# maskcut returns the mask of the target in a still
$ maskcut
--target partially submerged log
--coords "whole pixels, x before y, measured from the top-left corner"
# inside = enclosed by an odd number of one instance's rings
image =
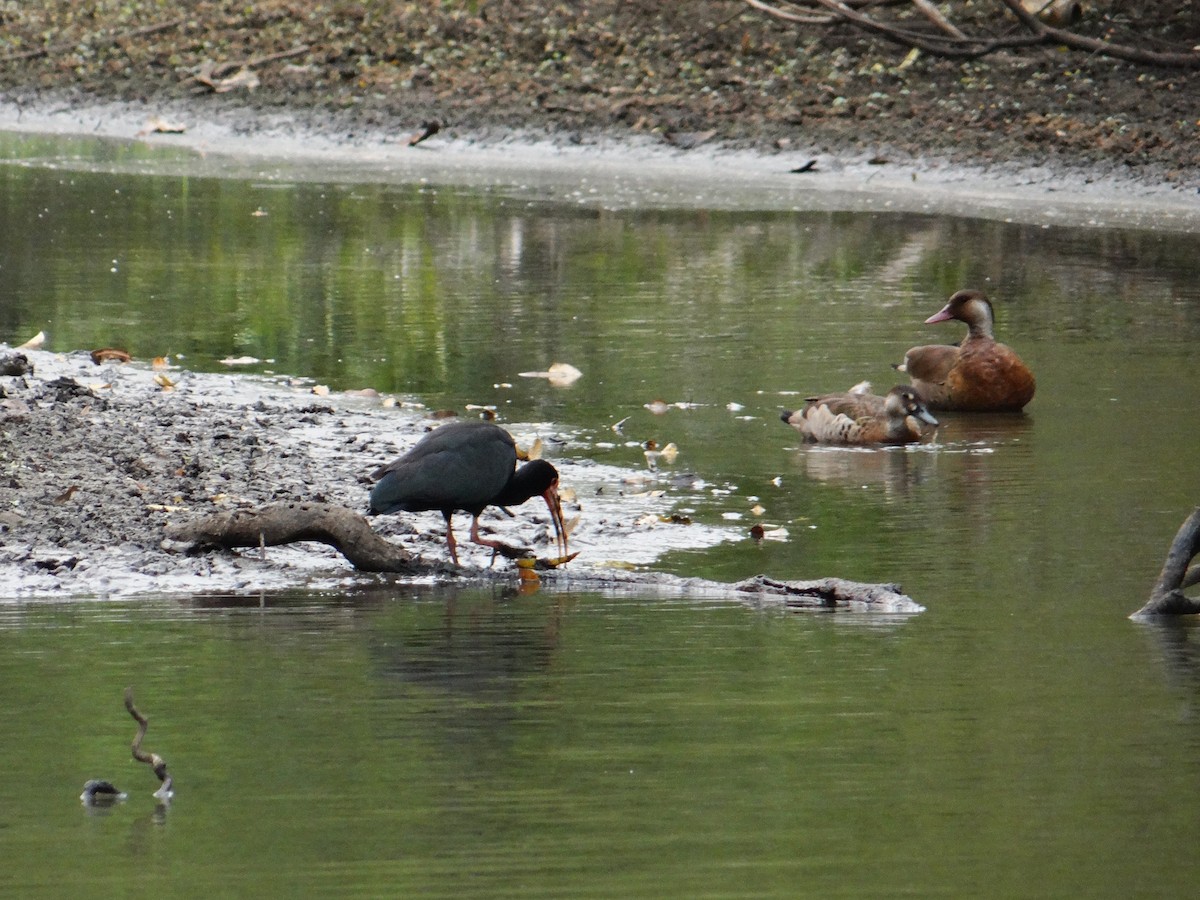
[[[924,611],[911,598],[903,594],[900,585],[891,583],[881,584],[860,583],[837,578],[828,578],[804,581],[778,581],[762,574],[735,586],[739,592],[769,594],[783,597],[785,605],[790,608],[815,609],[831,609],[840,608],[897,612]]]
[[[1147,603],[1130,618],[1138,618],[1168,615],[1190,615],[1200,613],[1200,598],[1189,597],[1181,591],[1200,582],[1200,564],[1190,565],[1191,561],[1200,551],[1200,507],[1196,507],[1179,529],[1170,547],[1161,572]]]
[[[361,571],[413,574],[429,570],[405,550],[387,541],[374,532],[364,516],[340,505],[312,502],[272,503],[257,509],[246,509],[210,514],[196,520],[167,526],[167,538],[201,547],[221,547],[229,549],[283,545],[303,541],[316,541],[334,547]]]
[[[167,538],[199,548],[219,547],[229,549],[263,547],[312,540],[327,544],[342,553],[355,568],[367,572],[404,574],[457,573],[466,577],[492,579],[509,576],[483,570],[427,563],[373,532],[365,516],[339,505],[313,502],[290,502],[208,515],[189,522],[171,524],[167,528]],[[782,581],[763,575],[735,584],[649,573],[634,573],[617,570],[575,570],[553,566],[539,573],[547,585],[560,589],[601,591],[630,590],[757,602],[774,602],[793,609],[827,610],[838,609],[894,613],[913,613],[925,610],[895,584],[869,584],[830,578],[807,581]]]

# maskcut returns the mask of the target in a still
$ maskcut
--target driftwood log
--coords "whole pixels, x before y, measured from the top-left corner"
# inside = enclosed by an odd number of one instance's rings
[[[274,546],[304,541],[315,541],[335,547],[360,571],[416,574],[429,571],[431,566],[422,563],[402,548],[387,541],[373,531],[365,517],[345,507],[318,502],[287,502],[267,505],[257,509],[246,509],[210,514],[189,522],[168,525],[166,534],[169,539],[191,544],[196,547],[220,547],[228,549]]]
[[[166,528],[167,539],[189,545],[193,550],[215,548],[235,549],[274,546],[311,540],[327,544],[342,553],[353,566],[361,571],[407,575],[446,573],[486,579],[507,578],[511,575],[426,562],[374,533],[365,516],[339,505],[313,502],[289,502],[207,515],[191,521],[171,524]],[[899,585],[862,583],[833,578],[805,581],[781,581],[763,575],[735,584],[657,574],[583,570],[564,567],[538,572],[545,583],[558,589],[598,591],[638,591],[777,604],[796,609],[828,610],[837,609],[899,613],[921,612],[924,608],[902,593]]]
[[[1159,577],[1146,604],[1131,617],[1134,618],[1170,615],[1188,615],[1200,613],[1200,598],[1188,597],[1182,590],[1200,582],[1200,564],[1190,565],[1191,561],[1200,551],[1200,507],[1197,507],[1179,529],[1170,547]]]
[[[785,606],[792,608],[819,609],[855,608],[904,611],[905,606],[914,602],[902,592],[900,585],[859,583],[838,578],[830,578],[802,581],[780,581],[761,575],[736,585],[734,589],[744,593],[758,593],[781,597]]]

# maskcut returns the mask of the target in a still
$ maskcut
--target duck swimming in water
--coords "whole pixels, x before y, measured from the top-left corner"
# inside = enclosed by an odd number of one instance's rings
[[[937,426],[938,422],[929,412],[913,387],[895,386],[883,397],[869,393],[855,391],[835,393],[806,399],[806,404],[800,411],[782,410],[780,419],[797,429],[808,442],[845,445],[904,444],[921,439],[921,423]]]
[[[944,308],[925,321],[930,324],[956,319],[968,325],[968,336],[958,345],[924,345],[908,349],[904,362],[895,368],[908,374],[915,389],[930,409],[976,411],[1019,411],[1033,398],[1036,385],[1034,375],[1013,350],[994,339],[994,309],[983,291],[963,290],[954,294]]]

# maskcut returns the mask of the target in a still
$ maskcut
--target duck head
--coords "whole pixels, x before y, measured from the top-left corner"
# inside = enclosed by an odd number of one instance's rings
[[[960,290],[953,295],[941,310],[925,320],[925,324],[932,324],[955,319],[963,322],[969,327],[969,337],[993,337],[994,313],[991,302],[981,290]]]

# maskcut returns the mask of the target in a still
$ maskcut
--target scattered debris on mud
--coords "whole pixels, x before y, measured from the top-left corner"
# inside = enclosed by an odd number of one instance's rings
[[[197,552],[191,542],[172,540],[184,524],[215,515],[288,504],[327,505],[349,515],[366,507],[370,471],[417,441],[434,422],[369,393],[318,396],[306,380],[198,373],[122,361],[117,356],[25,350],[18,354],[0,349],[0,442],[0,584],[8,597],[117,597],[152,594],[269,591],[303,584],[322,589],[386,576],[356,572],[335,548],[310,540],[280,546]],[[669,576],[646,567],[669,550],[752,539],[742,532],[670,515],[671,491],[642,489],[647,476],[569,456],[573,438],[546,425],[508,424],[521,446],[531,446],[544,434],[562,454],[553,460],[574,499],[563,502],[566,516],[580,516],[570,538],[582,557],[539,576],[555,589],[636,592],[726,599],[798,609],[843,609],[911,614],[923,609],[896,586],[862,584],[831,578],[793,583],[762,577],[737,585]],[[374,518],[373,529],[413,557],[420,580],[505,579],[529,589],[513,560],[492,561],[488,549],[462,543],[463,568],[446,562],[440,514],[423,514]],[[510,518],[499,511],[484,512],[484,528],[508,544],[554,549],[548,513],[529,504]]]
[[[328,503],[366,512],[369,472],[416,442],[434,422],[420,412],[369,393],[318,396],[311,382],[297,379],[199,373],[110,360],[95,364],[88,352],[0,351],[0,364],[9,375],[0,379],[0,579],[9,595],[122,595],[147,592],[273,589],[308,580],[351,577],[356,575],[339,553],[315,542],[236,553],[190,555],[164,538],[167,525],[208,514],[286,502]],[[571,538],[584,555],[573,567],[644,566],[670,549],[704,547],[744,536],[728,528],[669,523],[670,496],[626,484],[628,473],[581,457],[554,459],[574,497],[568,517],[587,509]],[[424,561],[431,575],[455,576],[454,568],[440,565],[446,552],[440,514],[376,517],[373,528]],[[527,504],[511,519],[496,510],[484,515],[485,528],[511,543],[539,548],[554,547],[548,514]],[[570,453],[571,437],[546,425],[505,423],[524,447],[544,435]],[[492,560],[486,549],[464,545],[468,570],[486,570]]]

